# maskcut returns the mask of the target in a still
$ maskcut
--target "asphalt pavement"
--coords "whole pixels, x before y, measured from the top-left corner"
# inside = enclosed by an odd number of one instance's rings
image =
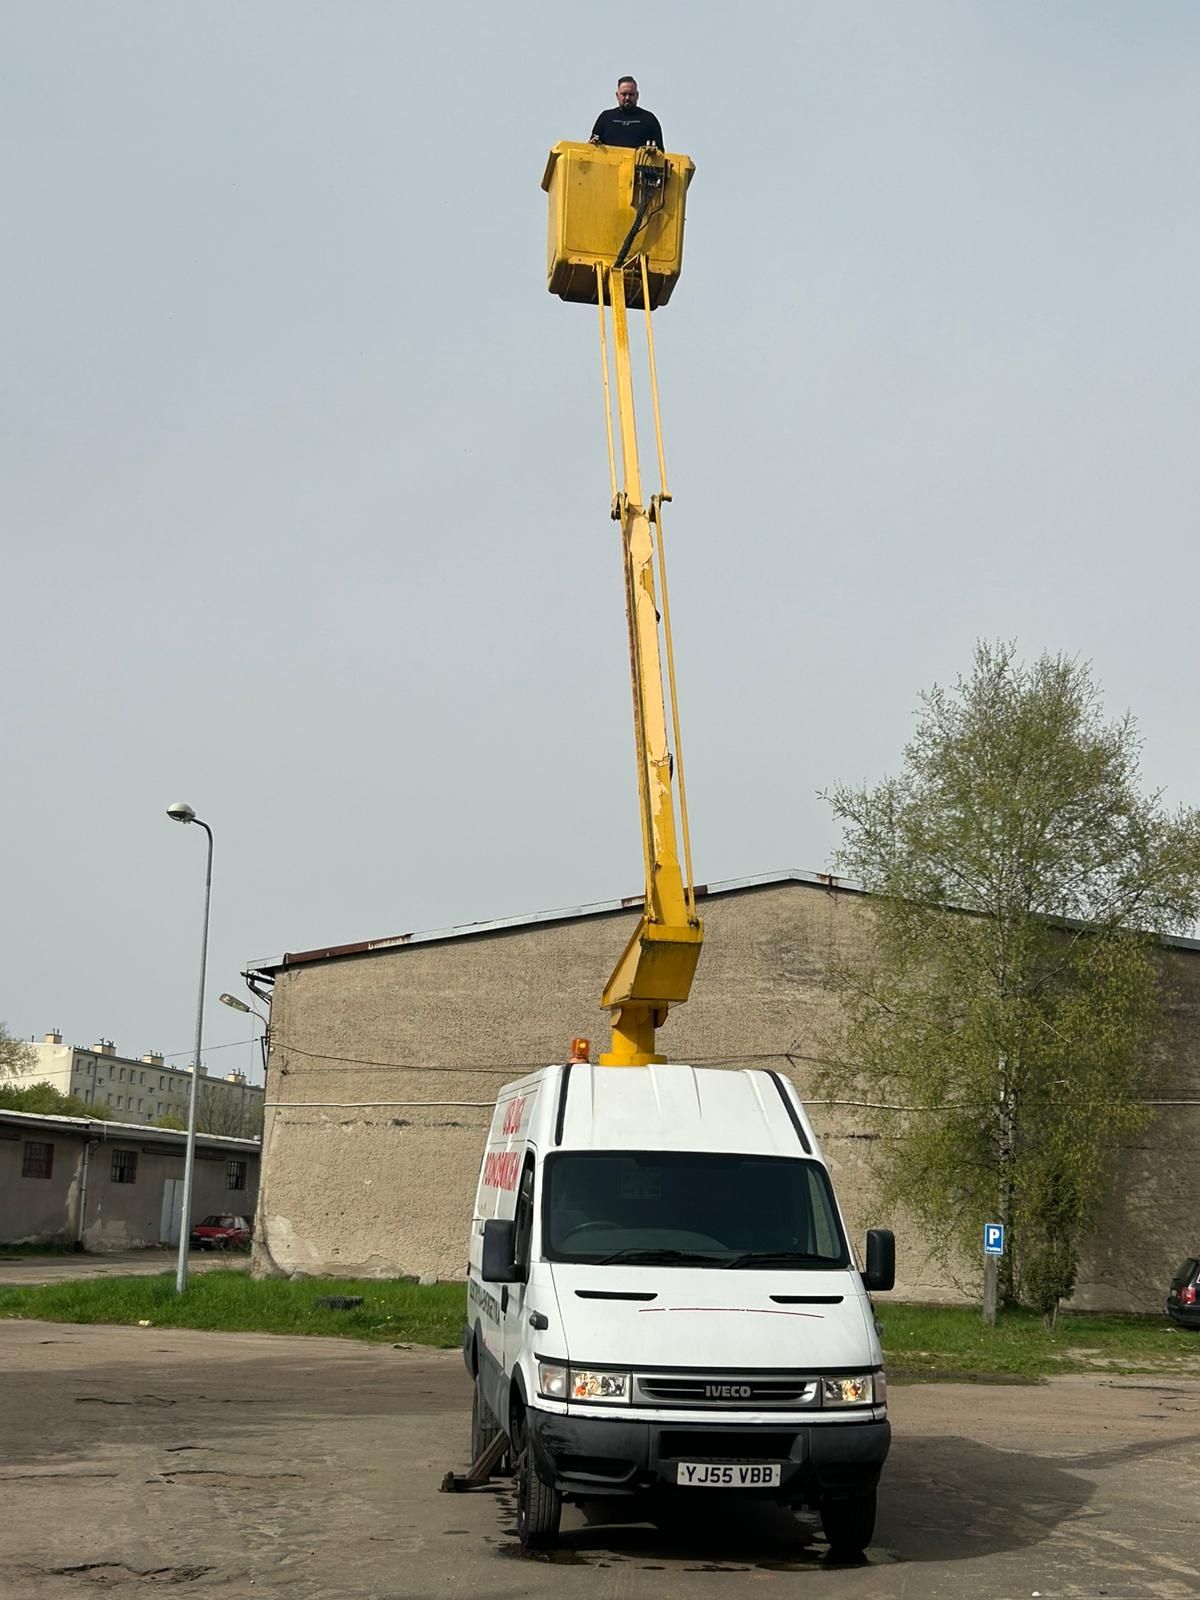
[[[151,1591],[224,1600],[411,1600],[420,1597],[670,1600],[804,1595],[805,1600],[1043,1597],[1179,1600],[1200,1594],[1200,1380],[1094,1376],[1026,1386],[948,1384],[892,1386],[893,1452],[884,1474],[876,1539],[862,1565],[832,1565],[815,1519],[768,1508],[734,1509],[705,1490],[672,1531],[565,1512],[561,1548],[546,1559],[525,1557],[516,1541],[511,1487],[504,1482],[464,1496],[438,1493],[443,1472],[467,1465],[469,1387],[459,1353],[372,1346],[349,1341],[9,1321],[0,1323],[0,1592],[1,1600],[58,1600],[101,1593],[119,1600],[143,1600]]]

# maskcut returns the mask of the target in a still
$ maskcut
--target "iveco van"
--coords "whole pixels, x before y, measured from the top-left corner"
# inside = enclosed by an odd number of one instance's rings
[[[894,1283],[894,1241],[887,1229],[868,1232],[865,1271],[856,1262],[821,1151],[794,1087],[778,1073],[661,1065],[624,1069],[579,1064],[547,1068],[501,1089],[481,1168],[470,1240],[465,1358],[475,1382],[471,1454],[477,1458],[502,1429],[517,1476],[519,1535],[527,1547],[548,1546],[557,1538],[562,1502],[608,1496],[698,1498],[697,1514],[712,1514],[726,1494],[761,1496],[816,1509],[832,1548],[861,1552],[873,1532],[877,1484],[889,1444],[885,1379],[870,1294]]]

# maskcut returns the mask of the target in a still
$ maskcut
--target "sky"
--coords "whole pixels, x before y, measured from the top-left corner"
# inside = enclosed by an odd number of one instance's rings
[[[671,489],[671,596],[697,880],[829,866],[838,837],[821,790],[897,770],[922,691],[967,672],[979,637],[1089,660],[1114,716],[1131,709],[1144,733],[1144,779],[1172,804],[1200,804],[1194,701],[1200,493],[1200,120],[1196,116],[1200,10],[1188,0],[661,2],[619,13],[514,1],[197,4],[174,0],[10,0],[0,11],[0,531],[3,604],[0,638],[0,1015],[14,1034],[190,1056],[200,954],[205,836],[165,817],[171,801],[189,801],[216,836],[204,1051],[213,1071],[254,1066],[247,1019],[216,1003],[248,963],[293,951],[636,894],[642,878],[619,542],[609,503],[595,312],[546,294],[543,166],[554,141],[586,137],[621,73],[634,73],[672,148],[693,157],[683,277],[654,323]]]

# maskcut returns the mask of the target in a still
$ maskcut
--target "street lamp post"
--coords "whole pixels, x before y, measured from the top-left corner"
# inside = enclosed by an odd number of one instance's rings
[[[223,993],[218,997],[220,1002],[238,1011],[256,1018],[263,1024],[264,1032],[260,1042],[264,1083],[266,1075],[270,1025],[269,1019],[254,1007],[228,993]]]
[[[180,1239],[175,1291],[181,1295],[187,1287],[191,1205],[195,1158],[195,1142],[203,1024],[213,849],[213,835],[208,825],[196,816],[194,809],[185,803],[177,802],[167,808],[167,815],[173,820],[183,823],[197,823],[207,834],[207,857],[202,940],[193,1068],[189,1102],[184,1172]]]

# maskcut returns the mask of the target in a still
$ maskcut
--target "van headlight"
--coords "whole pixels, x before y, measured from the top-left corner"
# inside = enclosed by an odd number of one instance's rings
[[[632,1375],[628,1370],[588,1369],[549,1363],[539,1363],[539,1388],[543,1397],[558,1400],[604,1403],[629,1403],[632,1391]]]
[[[630,1401],[632,1385],[632,1375],[629,1371],[594,1369],[583,1369],[571,1367],[569,1371],[568,1400],[622,1403]]]
[[[822,1405],[827,1406],[852,1406],[871,1405],[875,1403],[875,1380],[872,1374],[822,1378]]]

